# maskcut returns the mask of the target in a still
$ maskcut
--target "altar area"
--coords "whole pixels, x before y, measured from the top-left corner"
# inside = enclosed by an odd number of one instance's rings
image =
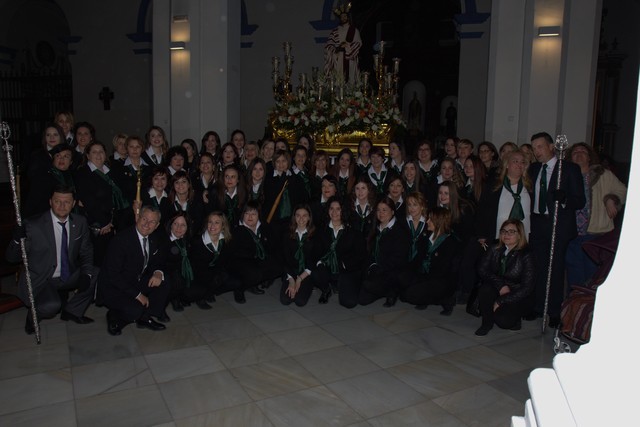
[[[406,128],[398,103],[398,90],[400,58],[392,58],[390,64],[385,64],[384,40],[375,45],[377,52],[373,56],[375,70],[361,72],[358,68],[358,56],[361,45],[360,33],[349,21],[350,3],[337,8],[333,11],[340,19],[340,23],[330,34],[324,49],[324,70],[312,66],[311,75],[299,73],[298,85],[294,88],[292,83],[294,59],[290,42],[283,42],[283,59],[275,55],[272,59],[272,89],[275,103],[268,113],[268,129],[274,139],[284,137],[293,146],[301,135],[307,135],[314,139],[316,149],[323,149],[330,155],[334,155],[344,148],[349,148],[356,154],[359,142],[364,138],[370,139],[374,145],[386,148],[390,140],[401,136]],[[284,73],[280,72],[280,62],[284,64]]]

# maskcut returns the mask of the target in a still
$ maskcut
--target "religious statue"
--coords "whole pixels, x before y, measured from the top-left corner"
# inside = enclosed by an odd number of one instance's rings
[[[420,130],[420,125],[422,114],[422,106],[420,102],[417,97],[417,92],[414,91],[413,95],[413,99],[409,102],[409,108],[407,128],[410,130]]]
[[[325,46],[325,65],[324,70],[326,76],[334,75],[338,81],[354,84],[359,81],[358,56],[362,43],[359,31],[352,23],[350,19],[351,2],[334,8],[334,14],[338,16],[340,20],[340,24],[331,31]]]

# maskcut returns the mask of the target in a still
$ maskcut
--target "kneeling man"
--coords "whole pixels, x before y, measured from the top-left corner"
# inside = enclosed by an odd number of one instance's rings
[[[160,211],[154,206],[143,206],[138,216],[135,225],[118,233],[110,242],[98,279],[98,301],[109,309],[107,314],[108,332],[112,335],[120,335],[123,327],[134,321],[139,328],[146,328],[154,331],[165,330],[165,325],[153,319],[152,316],[166,321],[165,310],[169,293],[169,286],[164,280],[165,254],[161,238],[153,234],[160,222]]]

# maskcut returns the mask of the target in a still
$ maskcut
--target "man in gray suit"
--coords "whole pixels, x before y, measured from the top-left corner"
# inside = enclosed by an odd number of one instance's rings
[[[89,230],[85,217],[70,213],[75,205],[73,188],[60,185],[54,188],[50,200],[51,209],[26,220],[24,224],[14,230],[13,239],[6,250],[6,257],[9,262],[21,262],[20,238],[26,238],[26,248],[30,275],[37,315],[38,319],[52,318],[61,311],[61,319],[81,324],[90,323],[94,320],[83,315],[94,297],[97,270],[93,265],[93,249],[90,239]],[[26,274],[22,274],[19,281],[18,295],[25,305],[30,306],[26,283]],[[27,334],[33,334],[35,329],[30,310],[27,315],[25,330]],[[71,297],[67,298],[70,291]]]

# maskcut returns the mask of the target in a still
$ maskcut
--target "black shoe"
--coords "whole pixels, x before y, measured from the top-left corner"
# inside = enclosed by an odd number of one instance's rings
[[[332,291],[331,288],[330,288],[325,291],[323,291],[319,299],[319,304],[327,304],[331,295],[332,295]]]
[[[31,312],[29,311],[28,310],[25,325],[25,331],[27,335],[31,335],[35,333],[35,328],[34,323],[32,319]]]
[[[256,295],[260,295],[265,294],[265,290],[261,289],[257,286],[255,286],[248,289],[249,292]]]
[[[108,328],[107,329],[109,334],[113,336],[116,336],[121,335],[123,325],[108,312],[107,313],[107,324]]]
[[[149,318],[145,320],[137,320],[135,325],[139,328],[143,328],[148,329],[154,331],[159,331],[167,329],[165,328],[167,327],[163,324],[155,321],[151,318]]]
[[[560,318],[556,316],[550,316],[549,321],[549,327],[552,328],[558,328],[560,325]]]
[[[420,310],[420,311],[424,310],[428,308],[428,305],[426,304],[419,304],[421,305],[417,305],[414,307],[416,310]]]
[[[60,319],[64,321],[68,321],[70,320],[78,324],[86,324],[94,322],[95,321],[91,318],[85,316],[81,316],[79,317],[67,312],[63,310],[60,315]]]
[[[440,313],[440,315],[446,316],[450,316],[451,315],[453,310],[453,306],[446,305],[442,305],[443,309]]]
[[[163,323],[170,322],[171,320],[165,310],[162,315],[156,317],[158,321]]]
[[[533,321],[541,317],[540,315],[534,312],[531,312],[527,314],[523,316],[522,315],[522,320],[529,321]]]
[[[209,303],[205,300],[198,300],[200,301],[196,301],[196,305],[201,309],[206,310],[208,310],[212,308],[212,306],[208,304]]]
[[[467,304],[466,307],[466,311],[469,315],[470,314],[475,317],[481,317],[481,314],[477,305],[473,304]]]
[[[385,302],[383,305],[383,307],[392,307],[396,304],[397,300],[397,296],[390,296],[392,297],[387,297]]]
[[[183,299],[179,301],[181,302],[179,303],[183,306],[181,307],[187,307],[191,306],[191,302],[187,300]]]
[[[246,299],[244,293],[245,292],[239,291],[238,292],[234,292],[234,298],[235,302],[239,304],[243,304],[246,303]]]
[[[217,301],[216,300],[215,296],[212,296],[205,298],[205,302],[209,303],[213,303]]]
[[[485,336],[489,333],[488,332],[493,328],[491,327],[482,326],[476,330],[475,333],[476,336]]]
[[[509,330],[516,331],[521,330],[522,326],[522,323],[520,319],[518,319],[515,325],[510,328],[509,329]]]
[[[174,312],[180,312],[184,311],[184,307],[180,300],[176,299],[172,299],[171,302],[172,308]]]

